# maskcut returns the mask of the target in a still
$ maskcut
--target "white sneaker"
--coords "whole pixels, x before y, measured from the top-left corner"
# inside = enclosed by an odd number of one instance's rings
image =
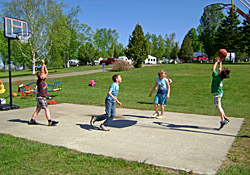
[[[159,116],[159,113],[155,112],[154,113],[151,117],[153,117],[154,118]]]
[[[104,126],[104,124],[101,124],[100,127],[101,130],[106,131],[111,131],[109,129]]]
[[[162,115],[159,115],[155,118],[159,119],[163,118]]]

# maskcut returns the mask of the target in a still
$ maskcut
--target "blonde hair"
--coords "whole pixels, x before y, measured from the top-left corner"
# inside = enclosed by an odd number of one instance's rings
[[[160,73],[159,71],[158,75],[160,78],[163,73],[167,74],[168,73],[164,70],[160,70]]]

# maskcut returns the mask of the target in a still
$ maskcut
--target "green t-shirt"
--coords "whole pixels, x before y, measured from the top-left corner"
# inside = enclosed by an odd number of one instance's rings
[[[213,80],[212,79],[211,92],[213,94],[222,94],[223,92],[222,88],[223,86],[223,80],[215,70],[212,74]]]

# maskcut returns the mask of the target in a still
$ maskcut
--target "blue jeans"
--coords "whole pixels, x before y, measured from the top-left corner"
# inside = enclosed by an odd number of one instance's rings
[[[116,114],[116,102],[114,102],[110,100],[107,97],[105,100],[105,112],[107,113],[96,117],[96,121],[101,121],[106,119],[106,120],[103,124],[106,126],[110,124],[115,116]]]

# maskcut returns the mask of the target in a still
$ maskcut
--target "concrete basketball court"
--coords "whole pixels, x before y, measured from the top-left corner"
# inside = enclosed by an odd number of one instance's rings
[[[154,111],[117,108],[117,116],[113,122],[109,132],[102,131],[98,129],[100,122],[96,122],[94,127],[90,126],[89,122],[92,115],[104,114],[104,107],[63,103],[50,106],[52,119],[60,121],[58,126],[47,127],[47,122],[43,111],[38,115],[37,120],[41,125],[29,125],[27,124],[36,108],[34,107],[0,112],[0,133],[3,133],[43,143],[60,146],[86,153],[90,153],[124,159],[131,161],[137,161],[178,170],[190,171],[201,174],[215,174],[225,159],[228,152],[244,120],[243,118],[237,118],[229,117],[230,121],[223,129],[218,130],[220,118],[219,116],[211,116],[166,112],[164,119],[152,119],[150,117]]]

